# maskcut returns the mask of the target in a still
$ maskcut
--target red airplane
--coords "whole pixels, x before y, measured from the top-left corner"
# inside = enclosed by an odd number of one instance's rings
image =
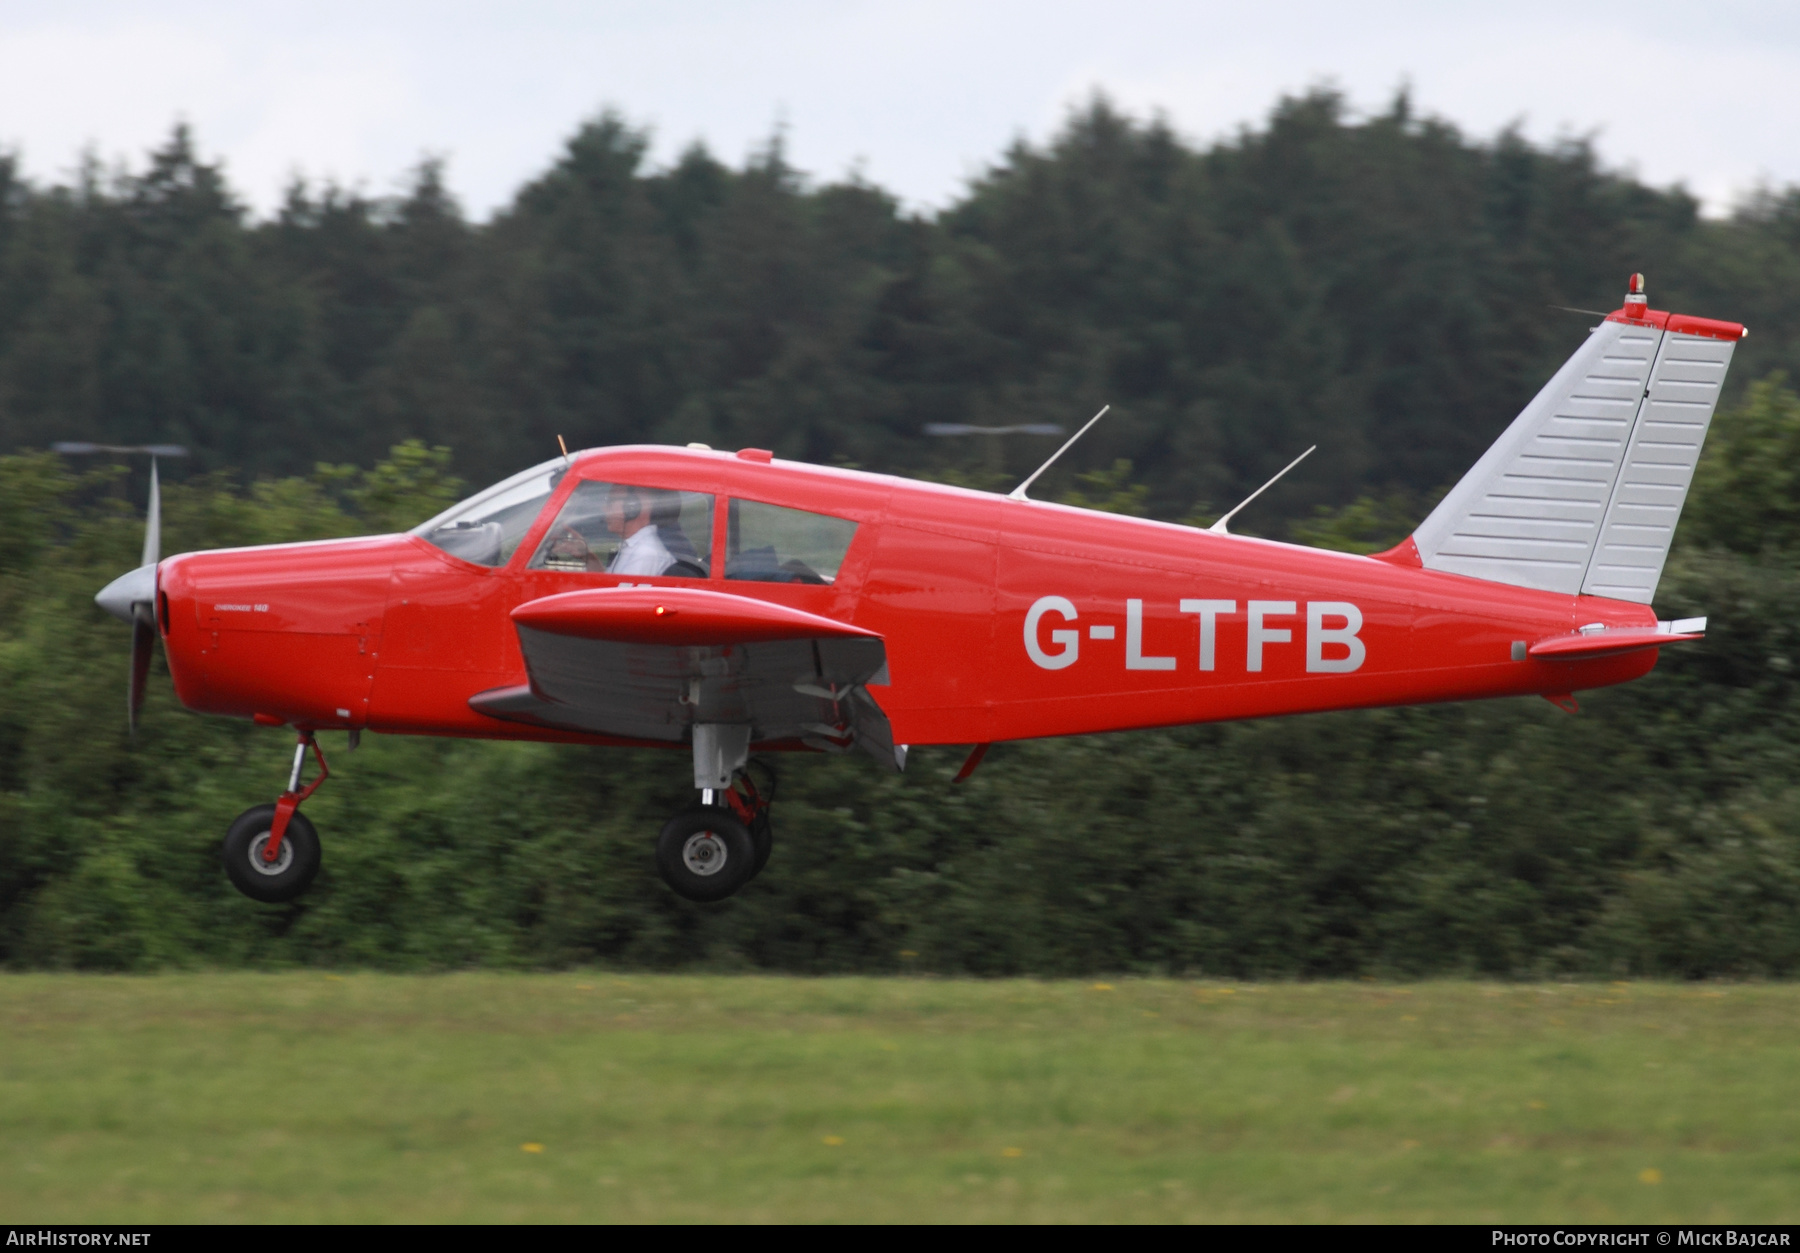
[[[1573,694],[1647,674],[1664,644],[1701,637],[1706,620],[1659,621],[1649,607],[1741,325],[1649,310],[1637,274],[1628,294],[1408,540],[1372,558],[1199,529],[1030,500],[1023,485],[1008,496],[774,459],[768,451],[626,446],[569,454],[515,475],[404,534],[185,554],[160,561],[155,470],[144,564],[97,595],[101,607],[135,624],[129,707],[135,724],[154,637],[160,634],[177,695],[189,709],[298,730],[292,777],[278,801],[250,808],[231,825],[222,853],[232,882],[258,901],[288,901],[305,890],[322,864],[319,836],[298,808],[327,777],[320,731],[377,732],[687,749],[700,802],[669,819],[655,845],[661,875],[684,898],[716,902],[760,872],[770,852],[769,795],[747,773],[752,752],[858,750],[898,772],[912,744],[975,745],[957,778],[968,777],[992,742],[1329,710],[1537,694],[1573,711]],[[318,774],[301,786],[309,749]]]

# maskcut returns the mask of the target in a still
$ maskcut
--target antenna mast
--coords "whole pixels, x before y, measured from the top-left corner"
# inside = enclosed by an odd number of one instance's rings
[[[1227,527],[1228,521],[1299,464],[1317,448],[1315,444],[1302,453],[1263,485],[1208,528],[1209,533],[1224,534],[1231,534]]]
[[[1027,489],[1077,441],[1111,409],[1108,403],[1097,413],[1042,465],[1031,475],[1008,495],[1008,499],[1019,500],[1028,500]]]

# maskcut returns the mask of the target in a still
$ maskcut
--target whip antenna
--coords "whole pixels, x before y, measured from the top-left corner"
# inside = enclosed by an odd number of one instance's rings
[[[1108,403],[1097,413],[1042,465],[1031,475],[1008,495],[1008,499],[1021,500],[1028,500],[1027,489],[1101,418],[1111,409]]]
[[[1227,527],[1228,521],[1299,464],[1317,448],[1315,444],[1297,457],[1268,481],[1208,528],[1209,533],[1230,534]]]

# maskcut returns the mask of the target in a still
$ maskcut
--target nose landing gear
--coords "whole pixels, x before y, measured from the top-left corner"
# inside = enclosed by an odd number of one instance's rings
[[[322,865],[322,848],[315,827],[297,808],[329,777],[328,765],[312,731],[300,731],[288,788],[274,804],[262,804],[246,810],[233,821],[223,842],[222,855],[227,875],[238,889],[250,898],[267,903],[281,903],[298,897],[309,887]],[[309,747],[318,761],[319,775],[302,789],[300,784],[306,753]]]

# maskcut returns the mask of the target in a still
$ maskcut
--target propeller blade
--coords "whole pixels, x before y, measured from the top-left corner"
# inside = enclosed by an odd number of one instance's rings
[[[150,488],[141,566],[115,579],[95,596],[96,603],[107,612],[130,624],[133,629],[131,661],[128,688],[128,724],[133,736],[146,691],[148,674],[158,633],[154,606],[161,539],[160,485],[156,454],[184,455],[186,451],[169,445],[152,448],[116,450],[152,452]],[[81,446],[80,451],[99,450]],[[77,451],[76,446],[70,445],[66,450]]]
[[[156,459],[153,455],[151,462],[151,474],[145,536],[141,566],[153,566],[160,560],[160,533],[161,529],[159,476]]]
[[[128,694],[128,726],[134,736],[140,710],[145,696],[148,674],[156,637],[156,627],[149,606],[139,604],[134,615],[130,676]]]

